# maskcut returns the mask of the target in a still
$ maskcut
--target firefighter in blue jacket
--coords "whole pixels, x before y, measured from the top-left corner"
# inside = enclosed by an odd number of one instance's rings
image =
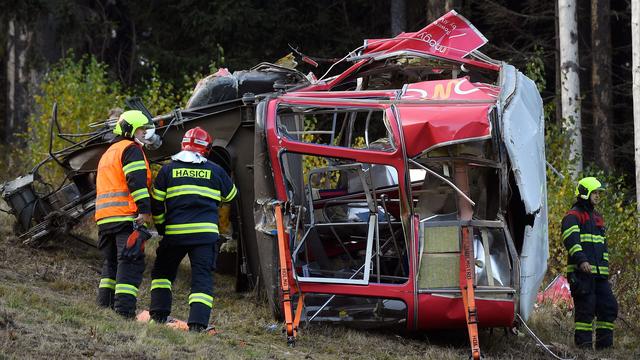
[[[609,269],[609,258],[604,219],[594,208],[600,201],[600,193],[603,189],[601,184],[595,177],[586,177],[579,181],[575,191],[577,201],[564,217],[562,223],[562,238],[569,255],[568,260],[567,273],[575,308],[575,328],[574,339],[576,346],[584,348],[592,348],[593,321],[595,316],[596,344],[596,350],[613,346],[613,334],[614,322],[617,317],[618,305],[608,281]]]
[[[153,218],[159,233],[164,236],[157,250],[157,256],[152,272],[150,316],[154,322],[165,323],[171,311],[172,296],[171,289],[181,260],[188,254],[191,264],[191,292],[189,296],[190,313],[187,321],[190,331],[203,331],[207,328],[213,302],[212,291],[212,275],[211,270],[214,257],[214,247],[218,239],[218,208],[221,202],[229,202],[236,196],[237,190],[231,179],[223,169],[206,158],[210,150],[212,138],[205,130],[197,127],[186,132],[182,140],[182,151],[173,156],[171,162],[161,168],[154,182],[152,193],[152,206]]]

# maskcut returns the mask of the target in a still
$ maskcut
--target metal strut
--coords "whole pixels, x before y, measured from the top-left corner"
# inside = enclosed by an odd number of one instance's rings
[[[292,297],[288,278],[289,274],[286,256],[287,253],[281,204],[275,204],[275,216],[277,229],[277,233],[280,268],[280,283],[282,294],[282,298],[285,321],[285,328],[287,339],[287,345],[294,347],[304,304],[304,296],[301,291],[297,289],[299,296],[295,316],[294,316],[291,304]]]

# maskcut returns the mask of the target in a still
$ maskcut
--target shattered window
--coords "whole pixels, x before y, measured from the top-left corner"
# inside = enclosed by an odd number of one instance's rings
[[[419,234],[420,244],[420,258],[418,274],[418,285],[420,289],[459,288],[461,239],[461,231],[463,227],[469,227],[475,258],[475,282],[477,286],[509,288],[513,286],[514,270],[504,223],[499,220],[500,196],[500,169],[488,156],[487,150],[491,148],[481,142],[476,142],[439,148],[412,160],[410,172],[414,209],[420,220]],[[509,296],[508,291],[499,296]],[[474,204],[465,198],[465,194]],[[498,296],[496,292],[490,296]]]
[[[454,188],[445,182],[444,179],[452,181],[453,164],[448,162],[427,163],[422,165],[430,170],[430,171],[414,166],[410,171],[415,212],[419,215],[421,220],[433,221],[444,220],[458,220],[457,197]]]
[[[350,160],[303,154],[285,153],[282,157],[283,166],[289,200],[292,202],[295,213],[295,225],[290,233],[292,240],[292,257],[296,274],[300,281],[363,284],[372,282],[393,283],[405,283],[408,273],[408,265],[404,233],[400,216],[400,204],[398,188],[398,173],[393,166],[363,163]]]
[[[278,112],[278,130],[280,134],[291,140],[322,145],[381,151],[393,151],[395,147],[393,143],[390,129],[383,109],[350,109],[328,108],[290,107],[281,107]]]
[[[476,285],[493,286],[512,286],[511,275],[511,264],[509,254],[503,229],[499,228],[473,227],[474,237],[473,245],[475,257]]]

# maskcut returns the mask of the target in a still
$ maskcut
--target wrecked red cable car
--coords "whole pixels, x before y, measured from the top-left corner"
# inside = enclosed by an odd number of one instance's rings
[[[330,77],[332,69],[320,79],[283,66],[264,63],[250,70],[231,73],[222,71],[201,81],[186,108],[153,118],[164,144],[147,152],[152,162],[165,160],[178,150],[182,132],[198,125],[215,136],[213,159],[232,174],[241,194],[230,217],[235,230],[228,241],[238,241],[235,265],[239,288],[262,287],[277,318],[285,318],[289,340],[293,342],[299,321],[342,322],[364,327],[397,326],[411,330],[468,328],[474,357],[480,356],[476,327],[512,327],[518,315],[527,320],[546,269],[548,251],[546,190],[542,101],[534,83],[511,65],[493,60],[476,50],[487,41],[464,17],[452,11],[416,33],[403,33],[394,38],[369,40],[338,62],[352,64],[346,70]],[[66,149],[54,152],[28,175],[3,185],[3,197],[13,208],[23,240],[34,243],[59,231],[67,231],[94,208],[96,164],[111,138],[112,120]],[[45,194],[37,192],[38,168],[47,163],[56,163],[64,169],[68,179],[54,191]],[[145,110],[139,102],[132,101],[128,106]]]

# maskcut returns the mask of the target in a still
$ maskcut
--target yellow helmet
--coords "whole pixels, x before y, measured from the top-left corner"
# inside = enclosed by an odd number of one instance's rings
[[[119,119],[114,128],[113,131],[114,134],[123,136],[129,138],[133,138],[136,130],[139,128],[149,129],[155,127],[152,121],[145,116],[141,111],[137,110],[130,110],[124,112],[120,115]]]
[[[583,199],[588,201],[590,194],[594,191],[599,191],[604,190],[604,188],[600,181],[599,181],[594,177],[586,177],[578,181],[578,184],[575,190],[575,196]]]

